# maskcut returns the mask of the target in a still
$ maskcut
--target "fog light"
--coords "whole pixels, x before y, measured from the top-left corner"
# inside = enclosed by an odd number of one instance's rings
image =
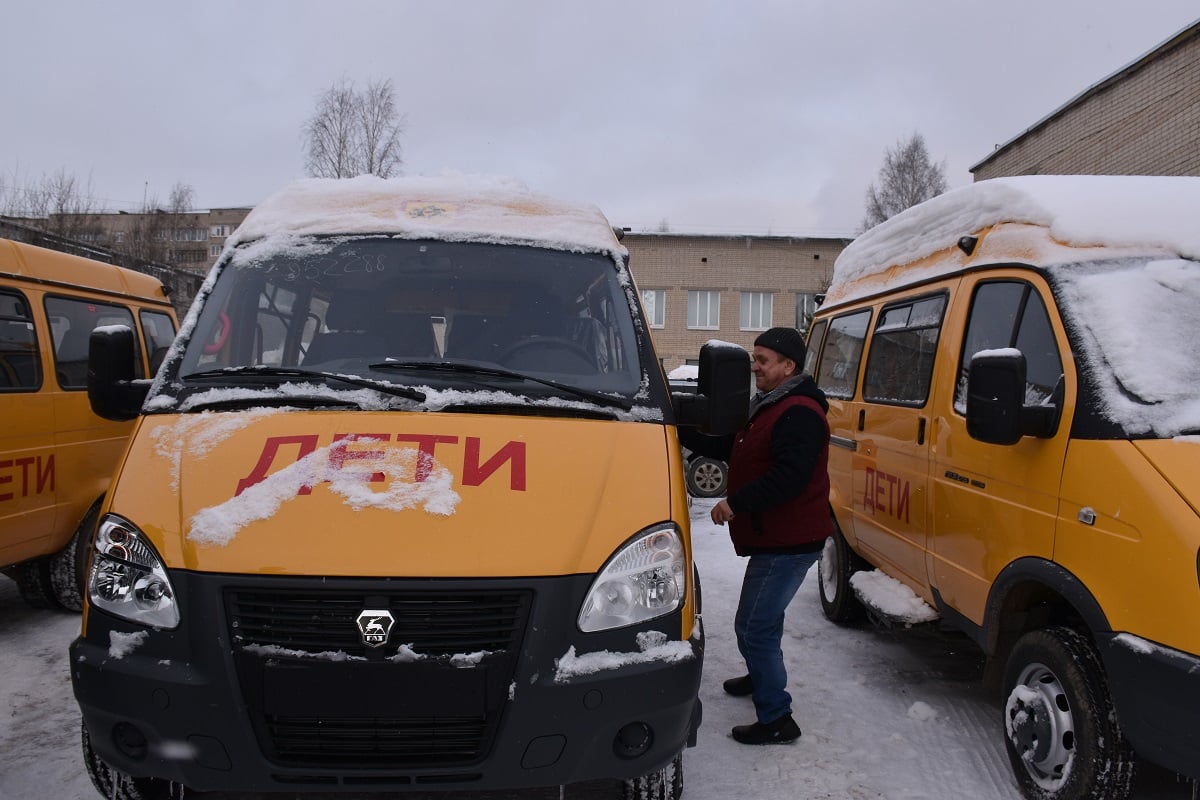
[[[626,725],[619,730],[614,740],[614,751],[621,758],[634,758],[642,755],[650,749],[654,739],[652,729],[643,722],[634,722]]]
[[[137,761],[144,759],[148,751],[148,744],[145,736],[137,727],[129,723],[121,722],[114,726],[112,733],[114,743],[119,751],[128,758]]]

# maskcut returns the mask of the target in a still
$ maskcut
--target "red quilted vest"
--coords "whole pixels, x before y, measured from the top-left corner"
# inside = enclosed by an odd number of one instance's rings
[[[809,551],[833,533],[829,503],[828,451],[829,429],[823,409],[815,399],[801,395],[792,395],[760,410],[747,424],[735,439],[730,459],[728,494],[732,497],[739,488],[766,473],[771,466],[770,445],[771,433],[778,418],[788,409],[800,406],[810,409],[820,415],[825,428],[824,444],[811,479],[799,494],[767,510],[749,514],[739,513],[729,523],[731,539],[738,555],[746,555],[763,551],[770,552]]]

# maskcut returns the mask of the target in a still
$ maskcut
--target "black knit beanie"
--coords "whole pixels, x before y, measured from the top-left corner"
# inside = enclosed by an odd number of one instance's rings
[[[787,327],[775,327],[764,332],[755,339],[753,344],[771,349],[792,360],[797,364],[797,374],[803,369],[806,353],[806,347],[802,336],[796,329]]]

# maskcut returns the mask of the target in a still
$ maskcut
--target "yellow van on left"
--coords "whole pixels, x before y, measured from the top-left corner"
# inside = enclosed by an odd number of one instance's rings
[[[120,267],[0,238],[0,421],[0,570],[15,580],[23,598],[35,607],[81,608],[80,587],[86,544],[111,477],[132,429],[132,423],[107,421],[92,413],[87,394],[87,363],[89,334],[97,327],[122,323],[138,332],[139,345],[135,373],[141,379],[152,373],[176,334],[177,320],[163,285],[155,278]]]

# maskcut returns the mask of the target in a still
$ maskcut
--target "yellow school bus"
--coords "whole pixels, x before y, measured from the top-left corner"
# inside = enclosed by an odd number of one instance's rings
[[[86,546],[112,473],[133,427],[131,423],[106,420],[93,413],[87,397],[87,346],[92,329],[111,324],[123,324],[135,333],[134,378],[148,376],[168,349],[177,329],[175,315],[162,284],[153,277],[97,261],[0,238],[0,421],[0,568],[15,580],[25,600],[38,607],[81,608],[80,582],[86,558]]]
[[[1200,178],[1032,176],[980,182],[915,206],[863,235],[838,257],[833,283],[811,329],[809,368],[831,401],[831,504],[838,528],[820,560],[822,604],[829,619],[848,623],[877,608],[854,574],[874,568],[908,587],[947,623],[968,633],[989,657],[988,680],[1001,690],[1004,738],[1018,784],[1029,799],[1128,798],[1140,760],[1154,762],[1189,778],[1200,778],[1200,430],[1200,353],[1194,345],[1200,294],[1200,246],[1191,217],[1200,204]]]
[[[84,760],[100,793],[117,798],[168,798],[194,790],[255,793],[476,791],[611,782],[614,790],[662,800],[682,793],[682,752],[696,737],[703,642],[677,423],[732,431],[746,415],[749,361],[742,349],[713,342],[701,353],[701,394],[673,399],[662,372],[619,239],[598,209],[552,199],[504,179],[379,178],[297,181],[254,209],[210,273],[154,386],[139,394],[130,380],[128,332],[114,326],[93,335],[94,406],[109,418],[138,418],[97,529],[82,636],[72,645],[72,678],[85,723]]]

